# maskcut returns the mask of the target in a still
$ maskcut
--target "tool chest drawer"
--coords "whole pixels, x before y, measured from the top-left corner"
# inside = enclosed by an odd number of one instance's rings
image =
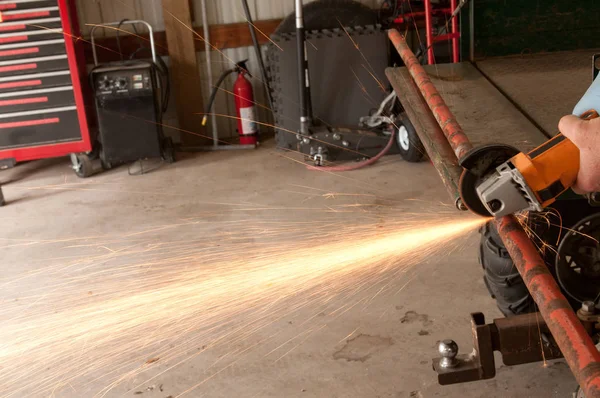
[[[26,74],[47,72],[69,69],[67,55],[64,55],[59,55],[44,57],[39,57],[22,60],[0,61],[0,77],[7,76],[12,76]]]
[[[16,21],[23,22],[34,19],[49,18],[60,18],[59,8],[54,1],[54,5],[36,8],[19,9],[15,9],[0,11],[1,19],[3,23]]]
[[[34,89],[41,89],[62,86],[68,86],[72,84],[71,76],[69,70],[63,70],[61,71],[57,71],[45,73],[30,74],[4,77],[0,77],[0,94],[4,93]]]
[[[0,44],[0,62],[6,60],[15,60],[64,54],[66,53],[65,44],[63,39],[55,39],[53,40],[47,40],[23,43],[3,44],[5,45]]]
[[[62,25],[59,18],[46,18],[42,19],[37,19],[21,22],[8,22],[0,23],[0,38],[4,39],[8,37],[18,36],[23,40],[23,36],[27,36],[27,39],[31,38],[35,35],[45,36],[46,35],[55,35],[58,37],[62,37]]]
[[[0,113],[10,113],[14,112],[48,108],[57,108],[75,104],[75,101],[72,86],[57,87],[37,90],[29,90],[0,94]]]
[[[44,8],[49,7],[57,7],[57,0],[0,0],[0,12],[20,10],[24,10]]]
[[[5,149],[52,143],[72,141],[81,139],[81,135],[78,117],[75,106],[61,108],[41,110],[26,112],[0,114],[0,150]]]
[[[0,45],[10,44],[27,43],[35,42],[39,41],[56,40],[63,40],[64,44],[64,37],[60,28],[58,28],[51,30],[32,30],[23,32],[1,33],[2,26],[0,23]]]

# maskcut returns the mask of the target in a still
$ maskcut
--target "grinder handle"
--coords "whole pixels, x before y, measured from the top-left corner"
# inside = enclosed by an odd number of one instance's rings
[[[518,168],[543,207],[546,207],[553,203],[558,196],[575,184],[579,170],[579,150],[575,144],[560,132],[553,138],[527,154],[513,158],[513,164]],[[600,116],[594,109],[581,114],[580,119],[591,120]]]

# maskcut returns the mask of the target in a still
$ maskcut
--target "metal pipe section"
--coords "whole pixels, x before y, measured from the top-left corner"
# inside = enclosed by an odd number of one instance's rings
[[[430,66],[435,63],[434,51],[433,46],[434,41],[433,40],[433,33],[432,10],[432,5],[431,0],[424,0],[425,11],[426,33],[427,57],[427,62]]]
[[[406,114],[413,125],[430,159],[439,175],[451,198],[459,210],[467,210],[462,204],[458,190],[458,183],[463,169],[458,165],[456,157],[437,121],[429,110],[427,104],[423,98],[420,91],[406,69],[387,69],[386,74],[392,86],[402,94],[398,97]]]
[[[459,124],[432,82],[424,69],[419,62],[401,34],[397,30],[393,29],[388,31],[388,35],[403,60],[405,65],[413,78],[433,114],[445,135],[456,156],[459,161],[472,149],[472,145]]]
[[[452,41],[453,55],[453,63],[459,63],[460,61],[459,36],[458,35],[459,32],[458,27],[458,17],[457,4],[457,0],[451,0],[452,19],[451,22],[451,31],[453,35]]]
[[[495,221],[498,228],[499,234],[560,349],[575,377],[588,398],[600,398],[600,353],[567,301],[540,255],[537,249],[514,216],[506,216]],[[389,33],[390,38],[399,52],[423,96],[459,159],[471,145],[469,141],[423,69],[401,35],[392,29]],[[451,124],[452,130],[446,129]]]
[[[310,127],[312,123],[312,118],[310,106],[310,81],[307,56],[306,42],[303,12],[303,0],[295,0],[295,7],[296,23],[297,45],[298,68],[299,90],[299,102],[301,107],[300,126],[300,133],[307,136],[310,132]]]
[[[589,336],[567,300],[561,292],[555,280],[530,239],[514,216],[506,216],[495,221],[499,234],[534,300],[576,379],[588,398],[600,398],[600,353]]]
[[[206,62],[208,82],[212,90],[214,83],[214,76],[212,66],[212,61],[210,41],[210,32],[207,13],[206,0],[201,0],[201,4],[202,18],[204,39]],[[213,146],[218,147],[219,145],[218,127],[217,122],[217,117],[214,111],[211,117],[211,125],[213,142]]]

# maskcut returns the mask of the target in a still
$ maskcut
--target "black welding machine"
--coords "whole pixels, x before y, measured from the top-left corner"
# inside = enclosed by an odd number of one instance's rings
[[[96,25],[91,32],[91,38],[95,68],[91,71],[90,79],[94,95],[99,129],[100,157],[103,168],[108,169],[120,164],[151,158],[163,158],[167,163],[175,162],[175,154],[172,138],[164,136],[162,128],[162,115],[167,110],[169,95],[169,82],[168,69],[163,60],[156,53],[152,27],[145,21],[124,21],[106,24],[102,26],[116,26],[118,32],[121,26],[127,24],[133,25],[137,35],[136,25],[145,25],[149,32],[150,49],[142,44],[127,60],[121,53],[121,61],[99,65],[96,52],[95,37]],[[135,59],[141,51],[151,51],[152,61]],[[120,47],[120,38],[116,36]]]

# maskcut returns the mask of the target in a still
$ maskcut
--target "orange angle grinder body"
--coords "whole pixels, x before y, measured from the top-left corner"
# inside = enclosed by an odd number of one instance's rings
[[[575,184],[579,170],[579,149],[567,138],[559,133],[554,137],[527,154],[523,153],[512,147],[504,145],[491,145],[472,150],[461,162],[461,166],[465,169],[461,177],[459,187],[461,198],[467,208],[477,214],[488,217],[499,217],[525,210],[540,211],[555,202],[557,198]],[[600,116],[593,110],[582,114],[581,119],[592,119]]]

